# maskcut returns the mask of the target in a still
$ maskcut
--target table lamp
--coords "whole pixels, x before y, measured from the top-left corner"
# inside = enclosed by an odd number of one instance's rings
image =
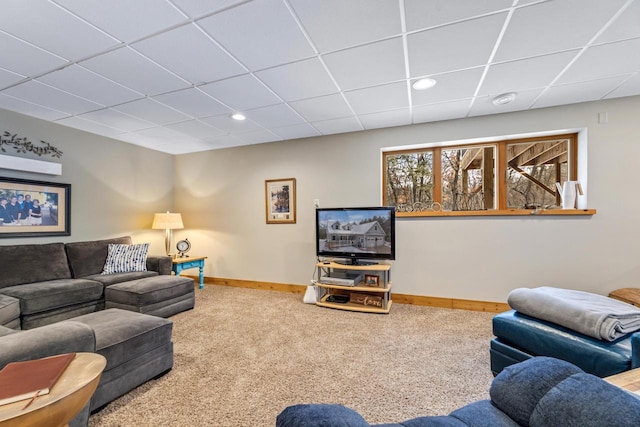
[[[168,211],[165,213],[155,213],[153,222],[152,229],[165,229],[165,244],[166,254],[169,255],[170,253],[172,230],[175,229],[180,229],[184,228],[183,222],[180,213],[171,213]]]

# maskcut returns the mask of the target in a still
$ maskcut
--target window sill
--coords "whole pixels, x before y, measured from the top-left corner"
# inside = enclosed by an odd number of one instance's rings
[[[508,209],[504,210],[463,211],[432,211],[410,212],[396,212],[396,217],[454,217],[477,216],[589,216],[597,214],[595,209],[543,209],[539,210],[519,209]]]

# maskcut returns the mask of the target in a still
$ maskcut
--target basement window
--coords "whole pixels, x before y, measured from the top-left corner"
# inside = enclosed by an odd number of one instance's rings
[[[405,150],[383,152],[383,206],[396,206],[397,216],[436,216],[556,214],[592,215],[596,210],[584,209],[561,210],[561,197],[556,185],[567,180],[577,181],[578,133],[515,139],[441,147],[427,147]]]

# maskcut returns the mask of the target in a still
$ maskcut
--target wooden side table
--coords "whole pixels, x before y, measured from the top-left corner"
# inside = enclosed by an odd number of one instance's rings
[[[199,289],[204,289],[204,267],[206,256],[202,257],[191,257],[173,258],[172,263],[172,271],[176,274],[174,275],[179,275],[182,270],[193,268],[199,268]]]
[[[102,372],[106,365],[106,359],[101,355],[94,353],[77,353],[75,358],[69,365],[55,384],[49,394],[37,397],[27,408],[23,410],[27,401],[20,401],[0,406],[0,427],[49,426],[55,427],[62,426],[67,426],[69,421],[84,407],[93,394],[99,382]]]
[[[611,376],[603,378],[608,382],[619,387],[631,392],[635,394],[640,398],[640,368],[630,370]]]

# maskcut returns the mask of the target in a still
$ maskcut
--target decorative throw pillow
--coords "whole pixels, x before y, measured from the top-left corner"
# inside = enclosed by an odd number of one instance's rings
[[[108,244],[108,255],[103,270],[102,274],[122,273],[129,272],[147,271],[146,262],[149,243],[131,245],[123,244]]]

